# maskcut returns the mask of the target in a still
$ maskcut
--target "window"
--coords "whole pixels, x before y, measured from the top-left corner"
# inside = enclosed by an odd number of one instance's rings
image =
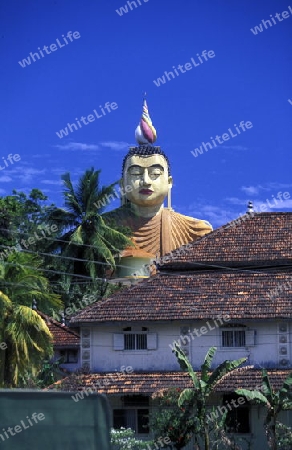
[[[245,330],[233,329],[235,330],[223,330],[222,333],[222,347],[244,347],[246,343],[245,342]]]
[[[121,409],[113,409],[113,425],[115,429],[122,427],[127,428],[131,428],[137,433],[141,434],[145,434],[149,433],[148,417],[149,415],[149,397],[137,395],[138,396],[127,396],[123,397],[123,403],[125,408]]]
[[[235,394],[229,394],[223,396],[223,404],[228,410],[225,425],[226,431],[230,433],[250,433],[250,408],[247,402],[241,405],[243,398]],[[238,401],[239,397],[241,401]]]
[[[132,328],[131,327],[127,327],[123,329],[124,333],[124,349],[127,350],[142,350],[147,349],[147,334],[148,328],[144,327],[141,328],[142,333],[136,333],[132,332]]]
[[[140,350],[147,349],[147,334],[136,334],[129,333],[125,334],[124,335],[124,349],[127,350]]]
[[[134,331],[130,328],[132,327],[128,327],[123,329],[123,333],[118,333],[113,335],[113,342],[115,350],[153,350],[157,348],[157,337],[156,333],[149,333],[147,328],[143,327],[138,331]]]
[[[231,324],[225,327],[221,331],[221,346],[230,348],[231,347],[247,347],[254,346],[256,338],[256,331],[251,329],[247,329],[246,325],[240,324]]]
[[[62,359],[62,362],[63,364],[76,363],[78,362],[78,350],[73,350],[68,349],[64,350],[60,350],[60,355]]]

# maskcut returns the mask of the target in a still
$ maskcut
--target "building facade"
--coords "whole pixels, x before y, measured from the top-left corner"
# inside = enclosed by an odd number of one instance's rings
[[[199,371],[208,349],[213,346],[218,347],[213,363],[214,367],[224,361],[246,357],[246,367],[224,378],[218,386],[212,400],[214,406],[222,409],[234,396],[235,388],[253,389],[261,385],[261,368],[267,368],[275,390],[279,388],[292,369],[292,213],[260,213],[245,216],[235,224],[231,222],[196,241],[186,249],[180,248],[160,260],[158,266],[158,273],[132,287],[119,291],[109,299],[90,305],[75,316],[71,321],[71,325],[81,327],[80,361],[84,374],[79,377],[78,391],[95,390],[108,394],[112,407],[114,427],[126,426],[134,428],[138,436],[147,437],[150,431],[147,426],[147,417],[153,406],[152,396],[154,392],[171,387],[183,388],[191,385],[189,377],[182,372],[172,351],[175,343],[182,347],[195,370]],[[230,412],[234,425],[233,431],[250,443],[252,449],[261,448],[265,439],[263,424],[265,412],[263,408],[246,403]],[[292,411],[282,413],[281,420],[287,424],[292,424]]]

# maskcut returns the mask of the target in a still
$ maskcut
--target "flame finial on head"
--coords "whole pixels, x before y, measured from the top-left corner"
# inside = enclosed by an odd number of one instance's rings
[[[135,131],[135,137],[139,145],[152,144],[156,141],[157,136],[156,134],[156,130],[152,124],[152,123],[151,119],[149,115],[147,103],[145,98],[144,97],[143,105],[143,109],[142,116],[140,122]]]

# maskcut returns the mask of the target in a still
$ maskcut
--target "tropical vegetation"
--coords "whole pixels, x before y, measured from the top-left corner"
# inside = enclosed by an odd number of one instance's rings
[[[194,370],[189,360],[182,349],[176,344],[173,351],[182,370],[187,371],[193,385],[193,387],[184,389],[180,394],[178,400],[178,406],[187,410],[193,420],[194,425],[192,429],[192,433],[197,446],[206,450],[210,450],[210,443],[212,440],[212,431],[214,431],[214,427],[209,417],[209,406],[208,404],[210,397],[214,392],[217,385],[224,377],[237,369],[244,364],[248,358],[242,358],[231,361],[227,360],[220,364],[216,368],[212,369],[212,362],[217,349],[214,346],[209,349],[201,366],[201,375],[199,378]]]
[[[125,428],[121,427],[120,429],[111,429],[111,444],[113,450],[148,450],[153,448],[153,441],[145,441],[138,439],[136,439],[135,435],[135,431],[130,428]]]
[[[261,404],[266,408],[266,415],[264,425],[269,447],[273,450],[277,450],[279,447],[279,440],[288,439],[292,432],[288,430],[285,437],[284,428],[285,428],[279,421],[279,414],[283,411],[288,410],[292,410],[292,371],[288,376],[280,389],[276,390],[272,387],[268,374],[266,369],[262,369],[262,386],[261,390],[256,390],[238,389],[236,393],[244,396],[249,401]]]
[[[93,295],[97,301],[105,297],[118,287],[108,284],[107,276],[114,271],[116,258],[122,249],[131,244],[128,230],[107,225],[102,216],[105,206],[104,198],[114,193],[115,182],[108,186],[100,186],[100,171],[92,168],[82,174],[79,181],[74,187],[69,173],[62,175],[64,202],[64,208],[48,203],[47,195],[35,188],[28,194],[14,190],[11,195],[0,198],[0,380],[0,386],[23,386],[34,381],[38,385],[43,385],[39,375],[48,380],[53,377],[49,361],[53,351],[52,344],[52,337],[46,324],[35,309],[38,309],[47,314],[60,316],[60,312],[68,310],[68,306],[75,306],[75,311],[87,306],[87,303],[81,301],[89,295]]]

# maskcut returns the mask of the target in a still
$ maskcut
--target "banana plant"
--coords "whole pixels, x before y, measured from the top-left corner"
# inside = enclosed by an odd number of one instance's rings
[[[209,437],[210,433],[210,425],[207,413],[207,403],[210,396],[213,393],[216,386],[226,375],[232,372],[241,366],[247,359],[246,357],[231,361],[227,360],[220,364],[212,372],[211,368],[212,362],[217,349],[216,347],[211,347],[208,351],[205,357],[204,362],[201,366],[201,377],[199,378],[187,357],[181,348],[176,343],[174,350],[173,350],[182,370],[188,372],[193,384],[193,388],[187,388],[182,391],[178,401],[178,405],[181,406],[186,402],[193,405],[199,420],[199,428],[198,432],[204,441],[204,446],[205,450],[210,450],[210,441]]]
[[[236,390],[236,394],[245,396],[248,401],[254,401],[265,406],[267,408],[267,412],[264,423],[266,431],[267,438],[270,443],[270,447],[274,450],[278,448],[277,442],[276,429],[277,421],[279,413],[284,410],[292,409],[292,371],[288,376],[279,390],[274,390],[270,382],[268,374],[266,369],[262,369],[262,386],[261,390],[254,390],[240,389]]]

